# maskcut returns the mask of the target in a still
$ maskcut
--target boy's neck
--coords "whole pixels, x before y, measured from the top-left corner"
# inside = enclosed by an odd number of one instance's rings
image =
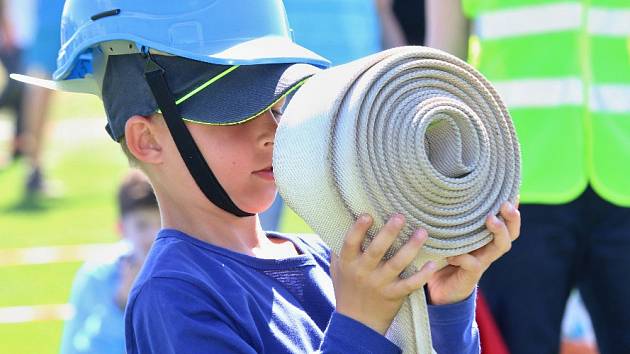
[[[267,237],[260,225],[257,215],[249,217],[237,217],[215,207],[205,208],[192,208],[161,202],[160,206],[162,218],[162,227],[181,231],[190,236],[211,244],[244,254],[265,258],[265,251],[275,245]]]

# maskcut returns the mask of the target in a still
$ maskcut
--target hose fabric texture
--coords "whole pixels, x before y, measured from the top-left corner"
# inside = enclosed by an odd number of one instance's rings
[[[520,150],[511,119],[499,96],[487,80],[468,64],[444,52],[424,47],[399,47],[315,74],[295,95],[285,111],[276,134],[273,162],[276,182],[285,202],[311,226],[336,253],[340,250],[345,233],[362,212],[373,216],[374,224],[368,233],[364,246],[373,238],[392,214],[403,213],[408,222],[386,257],[391,257],[417,228],[425,228],[430,236],[419,256],[401,276],[408,276],[429,260],[435,260],[439,266],[446,266],[446,257],[468,253],[490,242],[493,236],[484,226],[488,214],[498,214],[502,202],[516,201],[520,180]],[[425,292],[421,289],[411,294],[402,307],[386,336],[406,353],[430,354],[432,350]]]

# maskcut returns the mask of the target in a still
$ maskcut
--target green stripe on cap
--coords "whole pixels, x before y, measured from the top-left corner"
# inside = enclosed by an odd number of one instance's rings
[[[203,84],[193,90],[181,98],[176,101],[177,106],[178,105],[187,100],[191,97],[208,87],[210,85],[214,83],[233,71],[241,65],[234,65],[223,72],[212,78]]]

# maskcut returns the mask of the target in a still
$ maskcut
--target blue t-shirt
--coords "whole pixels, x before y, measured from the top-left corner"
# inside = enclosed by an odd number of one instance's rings
[[[101,263],[87,263],[80,269],[75,278],[72,289],[70,303],[74,309],[74,316],[65,323],[60,352],[62,354],[77,354],[81,353],[100,354],[124,354],[125,350],[124,337],[124,327],[123,312],[114,301],[116,290],[120,282],[120,256],[113,261]]]
[[[272,235],[290,240],[302,253],[297,256],[280,259],[261,259],[238,253],[202,241],[175,230],[167,229],[160,232],[130,295],[125,317],[127,354],[172,353],[272,353],[399,353],[400,349],[384,337],[361,323],[335,312],[333,287],[329,272],[330,251],[317,236]],[[479,342],[474,319],[474,294],[464,302],[446,306],[431,306],[430,315],[435,349],[441,354],[453,353],[464,354],[479,352]]]

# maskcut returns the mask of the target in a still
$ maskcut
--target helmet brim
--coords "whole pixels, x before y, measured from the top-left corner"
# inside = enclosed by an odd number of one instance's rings
[[[295,43],[284,37],[272,36],[268,36],[241,42],[235,45],[226,46],[223,50],[207,55],[205,60],[201,58],[196,60],[204,61],[215,64],[241,65],[262,64],[282,64],[301,63],[310,64],[322,68],[326,68],[330,66],[331,62],[323,57]]]
[[[37,86],[57,91],[92,94],[100,97],[100,91],[95,80],[91,77],[81,79],[65,80],[48,80],[21,74],[13,73],[9,75],[11,79],[28,84]]]

